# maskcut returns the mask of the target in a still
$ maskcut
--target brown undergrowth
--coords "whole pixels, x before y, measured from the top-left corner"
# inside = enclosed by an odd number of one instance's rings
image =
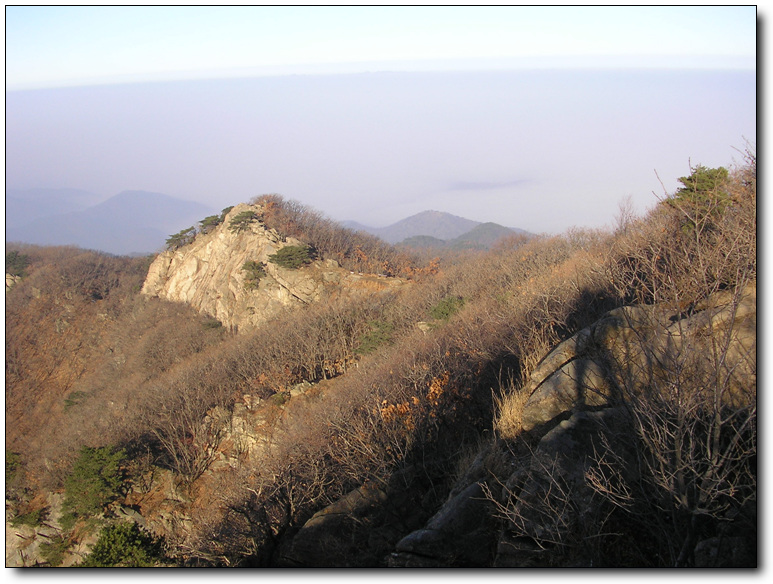
[[[415,282],[393,293],[360,294],[279,316],[252,333],[233,336],[189,308],[137,295],[148,261],[109,257],[74,249],[19,248],[32,257],[27,274],[6,297],[6,364],[6,448],[21,455],[15,498],[29,501],[35,489],[59,487],[81,445],[125,447],[133,463],[126,466],[128,489],[174,494],[174,520],[158,521],[154,527],[167,538],[169,555],[184,565],[273,565],[286,542],[312,514],[362,484],[389,486],[395,477],[415,476],[421,490],[414,513],[418,520],[432,516],[452,488],[459,454],[493,442],[486,435],[518,439],[525,381],[550,349],[611,309],[627,303],[671,302],[683,310],[717,290],[730,289],[756,269],[756,202],[748,196],[753,177],[747,166],[733,173],[726,189],[733,202],[717,220],[716,209],[686,209],[659,205],[646,218],[622,221],[615,232],[573,229],[560,236],[515,237],[486,252],[467,254],[423,266],[379,242],[334,229],[320,215],[273,196],[262,198],[266,223],[289,235],[304,237],[319,250],[361,271],[411,276]],[[250,453],[232,437],[235,412],[263,422]],[[148,482],[154,468],[172,482]],[[312,385],[302,396],[291,393],[301,383]]]

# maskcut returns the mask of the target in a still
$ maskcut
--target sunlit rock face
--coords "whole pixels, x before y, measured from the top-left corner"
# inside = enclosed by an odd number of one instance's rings
[[[22,278],[19,276],[14,275],[7,273],[5,275],[6,288],[6,292],[12,288],[14,284],[15,284]]]
[[[569,411],[601,407],[615,402],[619,391],[638,393],[655,384],[663,384],[664,371],[686,367],[689,359],[710,360],[717,350],[717,342],[724,347],[724,356],[717,366],[718,375],[726,382],[727,389],[722,395],[723,401],[737,405],[756,398],[756,281],[739,292],[737,298],[729,291],[717,292],[694,306],[690,315],[679,314],[662,306],[628,306],[613,310],[598,321],[557,346],[537,367],[523,390],[530,395],[523,412],[522,427],[525,432],[550,422]]]
[[[285,246],[298,246],[304,243],[292,237],[284,237],[273,229],[268,229],[260,219],[249,224],[245,230],[236,233],[230,227],[231,221],[242,212],[251,211],[260,217],[263,209],[260,205],[239,204],[229,211],[222,223],[208,233],[199,233],[193,242],[176,250],[163,252],[152,263],[141,292],[148,296],[189,304],[204,314],[214,317],[231,330],[253,329],[282,311],[320,301],[339,291],[354,292],[360,290],[376,291],[404,284],[401,279],[372,275],[358,275],[342,269],[335,260],[318,259],[298,269],[284,268],[268,261],[269,257]],[[243,265],[249,261],[263,262],[266,274],[255,287],[249,286]]]

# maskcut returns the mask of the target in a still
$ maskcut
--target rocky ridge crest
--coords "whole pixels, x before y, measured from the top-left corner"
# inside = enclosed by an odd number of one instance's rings
[[[267,227],[261,219],[262,205],[238,204],[227,213],[222,223],[208,233],[199,233],[193,242],[175,250],[169,250],[159,254],[150,266],[142,291],[144,295],[189,304],[200,312],[216,319],[233,331],[253,329],[283,311],[316,302],[342,293],[375,292],[399,286],[406,282],[401,279],[372,274],[357,274],[341,268],[334,259],[317,259],[298,269],[285,268],[268,261],[268,257],[285,247],[304,245],[298,239],[284,236],[272,228]],[[246,261],[263,262],[266,274],[254,289],[246,285],[247,274],[243,268]],[[229,227],[231,221],[241,213],[252,211],[259,217],[242,231],[234,232]]]

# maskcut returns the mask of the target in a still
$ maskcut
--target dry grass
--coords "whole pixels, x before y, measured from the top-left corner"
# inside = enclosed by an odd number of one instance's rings
[[[500,388],[499,395],[495,395],[495,428],[498,437],[504,440],[513,440],[519,437],[522,431],[522,421],[524,408],[530,396],[527,392],[521,391],[514,386],[516,385],[512,380],[504,387]]]
[[[251,533],[281,533],[339,494],[369,479],[382,479],[398,468],[412,464],[423,473],[431,465],[462,470],[478,453],[463,447],[493,425],[497,436],[510,442],[522,435],[522,415],[529,395],[521,390],[534,369],[551,348],[620,303],[657,299],[670,290],[691,301],[739,279],[738,266],[744,265],[756,278],[756,203],[744,190],[750,176],[731,185],[737,212],[724,225],[706,224],[708,242],[679,239],[679,223],[664,219],[665,209],[637,222],[628,217],[617,233],[572,230],[563,236],[507,241],[491,252],[460,257],[389,295],[360,295],[277,318],[249,337],[230,339],[192,319],[189,311],[138,301],[125,291],[139,280],[136,267],[129,282],[108,260],[73,262],[67,286],[81,290],[82,299],[73,305],[68,339],[85,342],[75,348],[51,342],[65,336],[32,325],[37,322],[50,325],[69,308],[50,299],[68,289],[49,290],[53,272],[42,260],[8,297],[6,327],[12,342],[6,346],[7,372],[19,376],[36,359],[48,367],[51,390],[41,408],[56,409],[73,388],[93,390],[88,404],[72,406],[56,427],[57,448],[44,444],[55,432],[41,436],[27,454],[42,463],[46,453],[75,451],[82,441],[101,439],[139,441],[172,418],[158,415],[137,417],[135,411],[156,411],[172,397],[200,396],[200,411],[191,414],[190,429],[216,402],[228,409],[230,401],[247,393],[264,398],[299,381],[324,381],[325,388],[289,402],[272,434],[279,442],[269,456],[239,470],[247,476],[243,485],[223,485],[233,495],[230,508],[243,510]],[[354,261],[354,268],[377,272],[391,264],[396,274],[417,267],[377,242],[355,240],[318,217],[290,206],[282,222],[303,224],[323,244]],[[464,298],[464,307],[429,331],[418,331],[415,323],[430,320],[431,307],[448,297]],[[366,357],[357,357],[356,348],[375,320],[390,325],[391,338]],[[34,381],[28,379],[6,391],[10,413],[24,410]],[[59,382],[71,354],[90,364],[71,387]],[[247,554],[250,542],[240,534],[216,544],[219,554]],[[75,315],[98,327],[101,337],[76,335]],[[29,443],[29,430],[17,430],[16,443]],[[201,521],[190,528],[202,535],[212,531]],[[178,442],[188,444],[193,431],[180,433]],[[101,420],[99,425],[75,424],[88,417]],[[45,294],[37,305],[33,285]],[[375,279],[362,284],[363,289],[381,283]],[[97,353],[95,348],[111,348],[107,356]],[[440,501],[445,495],[440,488],[433,495]],[[675,262],[664,270],[664,259]]]

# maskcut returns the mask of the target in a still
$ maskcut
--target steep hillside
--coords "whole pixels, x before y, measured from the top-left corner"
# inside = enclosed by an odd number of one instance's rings
[[[518,232],[511,229],[492,222],[487,222],[477,226],[460,236],[455,238],[449,242],[450,247],[454,249],[489,249],[498,241],[505,237],[511,236]]]
[[[284,236],[258,218],[264,215],[264,205],[239,204],[224,215],[221,223],[210,231],[198,234],[193,241],[176,249],[163,252],[152,263],[142,290],[143,294],[188,304],[202,313],[214,317],[231,330],[254,328],[288,309],[321,301],[342,294],[351,294],[364,290],[370,292],[393,288],[403,284],[404,280],[371,274],[356,274],[340,267],[336,260],[319,258],[295,267],[287,267],[272,261],[272,257],[283,249],[307,248],[307,244],[293,237]],[[242,230],[233,230],[233,221],[246,214],[254,216]],[[256,280],[245,266],[256,261],[262,275]]]
[[[418,250],[440,250],[447,247],[447,241],[425,235],[417,235],[405,239],[397,244],[398,246]]]
[[[557,237],[507,238],[490,251],[462,254],[423,266],[374,238],[343,229],[310,210],[271,194],[222,213],[168,238],[169,250],[154,260],[118,258],[71,248],[17,247],[6,258],[10,286],[6,296],[6,435],[7,565],[161,565],[195,567],[748,567],[757,565],[756,158],[750,154],[745,166],[730,170],[695,167],[679,189],[642,217],[622,216],[616,231],[574,230]],[[269,320],[241,325],[236,335],[200,309],[229,295],[224,318],[234,318],[250,298],[276,299],[279,291],[298,302],[281,308]],[[143,282],[160,296],[139,292]]]

